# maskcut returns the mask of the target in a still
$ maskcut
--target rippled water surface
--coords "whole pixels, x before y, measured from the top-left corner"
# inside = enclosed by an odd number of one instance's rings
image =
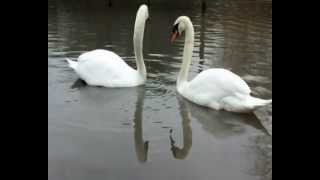
[[[168,3],[151,3],[149,10],[151,20],[147,23],[144,40],[144,56],[148,74],[147,84],[141,87],[112,89],[87,86],[80,81],[75,73],[67,67],[64,57],[76,58],[82,53],[99,48],[111,50],[121,56],[128,64],[135,67],[132,37],[137,4],[144,1],[129,1],[133,3],[125,7],[115,3],[108,7],[108,1],[87,1],[83,0],[75,1],[49,0],[48,5],[48,179],[78,179],[88,179],[92,180],[105,179],[120,180],[124,179],[147,180],[153,179],[218,180],[235,180],[272,179],[272,139],[263,123],[253,114],[237,114],[221,111],[210,110],[186,101],[176,93],[176,78],[180,68],[184,39],[180,37],[175,44],[169,44],[169,36],[173,22],[179,15],[186,15],[190,17],[195,27],[195,45],[189,79],[193,78],[198,73],[208,68],[219,67],[230,69],[246,80],[256,96],[272,99],[272,1],[224,0],[207,1],[206,11],[202,11],[199,3],[192,3],[186,0],[182,7],[177,2],[172,6]]]

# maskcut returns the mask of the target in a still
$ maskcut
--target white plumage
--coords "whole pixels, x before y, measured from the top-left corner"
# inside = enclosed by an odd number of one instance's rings
[[[137,12],[134,31],[134,35],[133,39],[134,43],[135,56],[137,65],[137,71],[128,65],[126,63],[123,59],[113,52],[107,50],[99,49],[84,53],[85,54],[80,55],[77,61],[73,61],[67,58],[69,65],[77,74],[77,75],[89,85],[93,86],[116,87],[127,87],[138,86],[144,84],[146,80],[146,70],[145,65],[143,59],[142,49],[143,45],[143,37],[144,33],[145,23],[149,16],[148,9],[147,5],[141,5]]]
[[[172,35],[174,41],[178,32],[180,34],[185,30],[185,42],[182,66],[177,81],[177,88],[179,93],[184,97],[197,104],[218,110],[225,110],[235,112],[250,112],[258,107],[265,105],[272,102],[272,100],[266,100],[253,97],[250,95],[251,91],[246,82],[237,75],[228,70],[220,68],[214,68],[203,71],[192,80],[188,82],[187,80],[189,68],[192,59],[192,55],[194,39],[194,31],[192,23],[189,18],[185,16],[180,16],[175,22],[175,28]]]

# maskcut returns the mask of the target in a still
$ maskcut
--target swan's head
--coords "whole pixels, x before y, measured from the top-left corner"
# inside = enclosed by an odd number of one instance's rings
[[[183,33],[186,29],[187,25],[186,24],[187,22],[191,22],[189,18],[190,17],[184,16],[179,16],[181,17],[177,18],[172,29],[171,36],[171,43],[175,41],[177,37]]]
[[[145,20],[148,20],[149,19],[149,15],[148,6],[144,4],[143,4],[139,7],[138,12],[138,14],[142,16],[141,17]]]

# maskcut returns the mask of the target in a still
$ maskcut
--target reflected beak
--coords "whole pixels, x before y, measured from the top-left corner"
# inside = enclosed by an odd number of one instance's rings
[[[171,42],[172,43],[176,40],[177,36],[177,31],[175,31],[171,33],[170,43]]]

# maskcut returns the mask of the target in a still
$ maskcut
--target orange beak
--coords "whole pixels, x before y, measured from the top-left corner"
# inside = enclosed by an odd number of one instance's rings
[[[177,31],[173,32],[171,34],[170,42],[172,43],[176,40],[177,36]]]

